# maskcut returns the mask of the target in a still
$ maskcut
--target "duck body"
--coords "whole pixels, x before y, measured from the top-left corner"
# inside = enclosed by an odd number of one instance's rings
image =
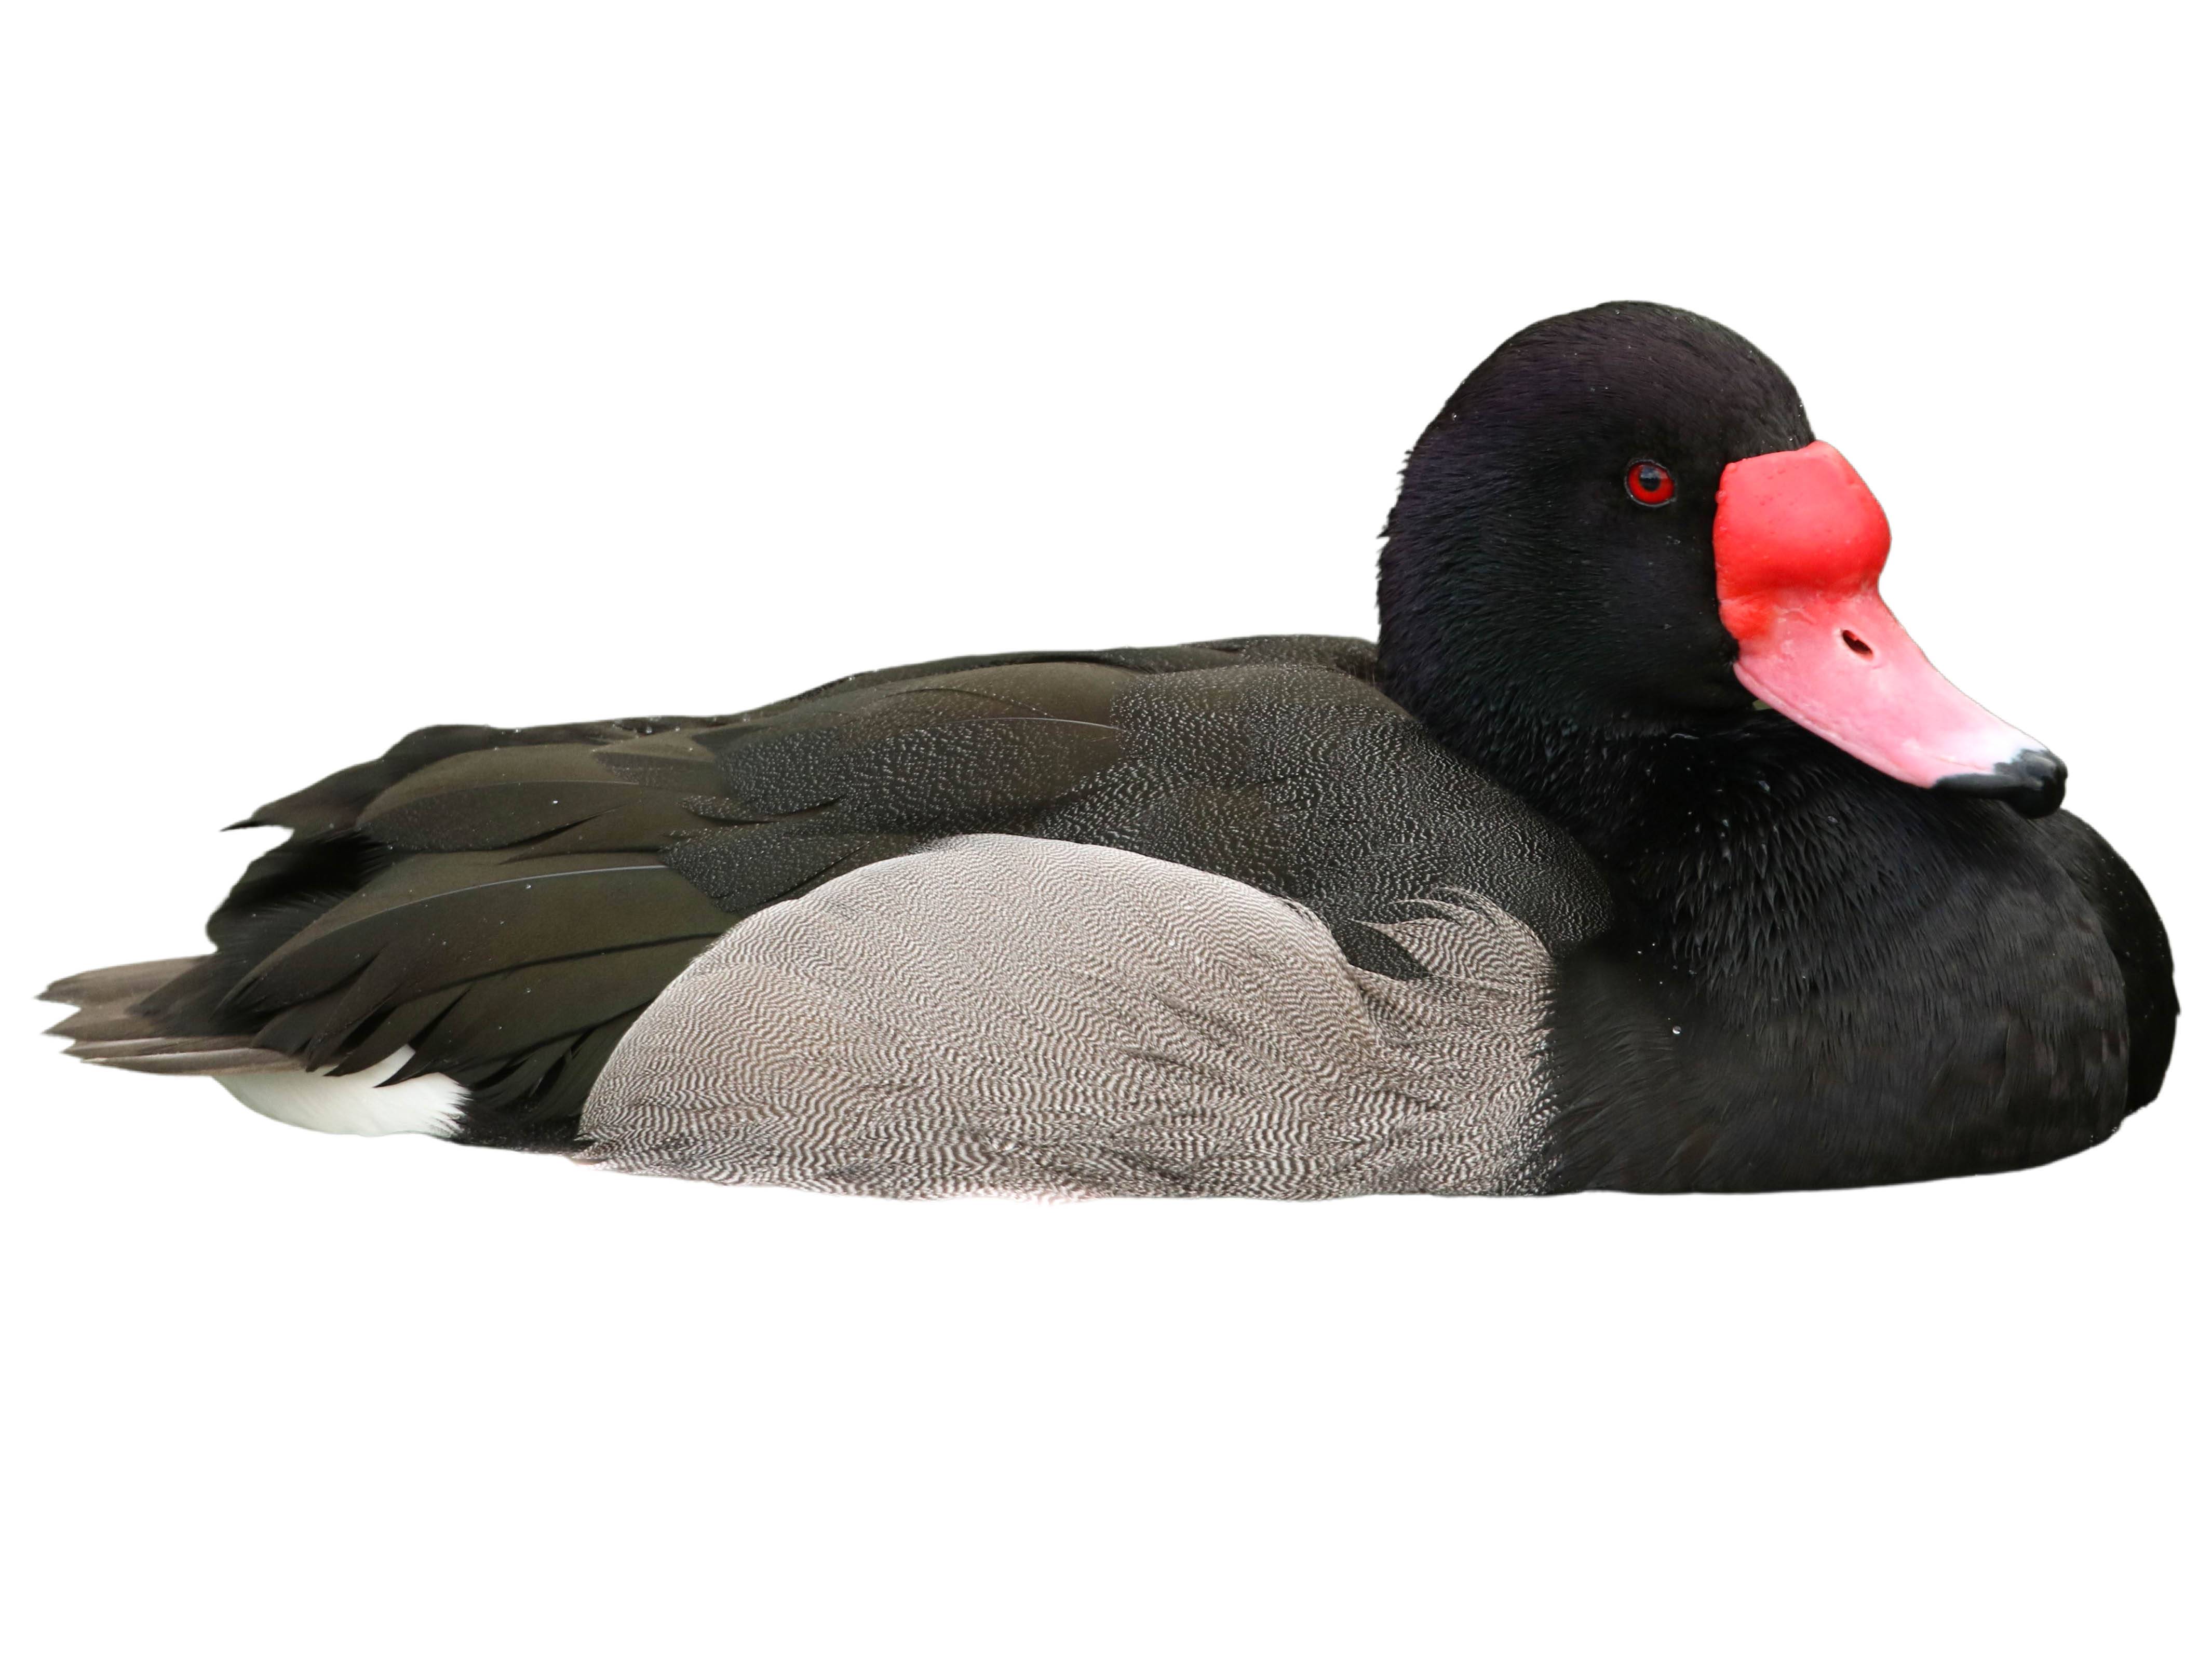
[[[210,923],[211,957],[82,975],[48,994],[84,1008],[58,1029],[99,1064],[218,1075],[250,1105],[318,1127],[425,1128],[469,1143],[565,1152],[628,1170],[908,1196],[983,1191],[1313,1197],[1384,1191],[1750,1190],[1875,1183],[2021,1168],[2093,1146],[2158,1091],[2175,1024],[2169,956],[2148,896],[2093,830],[2054,808],[2063,770],[2006,728],[1996,761],[1926,787],[1891,774],[1888,729],[1808,698],[1803,720],[1754,701],[1747,684],[1802,672],[1724,597],[1747,561],[1711,529],[1731,463],[1782,455],[1835,494],[1787,380],[1726,330],[1666,307],[1612,307],[1537,325],[1476,372],[1415,449],[1383,557],[1382,642],[1285,636],[1145,649],[955,659],[854,677],[752,714],[522,729],[435,727],[253,815],[292,838],[254,863]],[[1875,620],[1843,636],[1850,651],[1905,659]]]

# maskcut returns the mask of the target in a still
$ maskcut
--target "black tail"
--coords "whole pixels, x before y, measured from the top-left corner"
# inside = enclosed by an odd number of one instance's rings
[[[68,1054],[93,1064],[160,1074],[204,1075],[299,1069],[297,1060],[272,1050],[255,1047],[249,1036],[178,1036],[167,1034],[149,1016],[135,1012],[137,1005],[208,959],[197,957],[124,965],[92,970],[60,980],[40,994],[41,1000],[70,1005],[79,1010],[49,1030],[51,1034],[71,1039]]]

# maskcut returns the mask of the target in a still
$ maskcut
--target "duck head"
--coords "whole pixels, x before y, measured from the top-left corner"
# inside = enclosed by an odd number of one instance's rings
[[[2001,799],[2031,817],[2056,810],[2063,793],[2064,766],[2037,741],[1978,706],[1937,673],[1883,603],[1876,586],[1890,544],[1882,508],[1840,453],[1814,437],[1795,387],[1776,365],[1739,335],[1696,314],[1648,303],[1613,303],[1546,320],[1510,338],[1462,385],[1411,452],[1382,557],[1381,647],[1385,688],[1465,754],[1540,798],[1560,793],[1560,757],[1579,750],[1649,751],[1649,739],[1714,738],[1723,750],[1784,764],[1805,735],[1907,786]]]

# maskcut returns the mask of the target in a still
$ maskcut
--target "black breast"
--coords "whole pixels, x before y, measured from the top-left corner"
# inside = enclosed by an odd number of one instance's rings
[[[2029,823],[1998,805],[1915,792],[1844,763],[1790,805],[1765,811],[1739,802],[1614,867],[1623,924],[1563,962],[1553,1052],[1559,1185],[1654,1190],[1792,1188],[1869,1184],[2019,1168],[2064,1156],[2109,1136],[2131,1106],[2128,988],[2098,907],[2069,871],[2060,844],[2073,831]]]

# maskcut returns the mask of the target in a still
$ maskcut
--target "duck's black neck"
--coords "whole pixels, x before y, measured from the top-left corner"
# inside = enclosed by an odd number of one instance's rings
[[[1418,678],[1393,676],[1386,657],[1382,684],[1460,756],[1566,829],[1598,861],[1623,902],[1622,926],[1653,963],[1694,985],[1700,998],[1745,1019],[1834,990],[1875,969],[1925,897],[1923,890],[2007,839],[2008,812],[1989,803],[1937,796],[1888,780],[1772,712],[1597,729],[1530,711],[1506,694],[1462,683],[1458,697],[1437,700]]]
[[[2080,892],[2042,844],[2043,830],[1997,803],[1910,787],[1876,773],[1767,711],[1700,731],[1597,732],[1535,719],[1504,699],[1413,709],[1461,756],[1570,830],[1599,864],[1617,896],[1613,926],[1562,958],[1553,1018],[1554,1143],[1562,1186],[1747,1188],[1860,1184],[2019,1167],[2063,1155],[2107,1134],[2126,1109],[2125,994],[2118,969]],[[1419,691],[1384,673],[1383,686],[1402,702]]]

